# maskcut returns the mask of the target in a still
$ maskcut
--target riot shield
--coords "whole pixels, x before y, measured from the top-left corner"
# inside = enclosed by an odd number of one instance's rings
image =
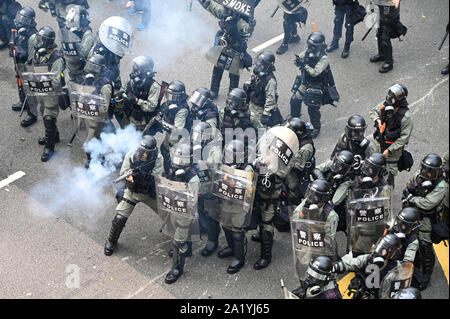
[[[220,169],[215,172],[213,176],[212,191],[212,198],[205,207],[211,217],[219,222],[225,227],[231,229],[242,229],[250,225],[253,203],[256,191],[256,180],[257,176],[255,173],[242,170],[235,169],[229,166],[223,164]]]
[[[100,122],[108,122],[108,104],[106,100],[100,95],[97,88],[93,86],[86,86],[70,82],[69,86],[70,90],[70,99],[72,107],[72,111],[77,118],[92,120]]]
[[[158,212],[161,219],[161,231],[165,234],[176,240],[183,237],[183,241],[196,241],[200,239],[199,235],[200,233],[198,217],[198,195],[190,194],[187,183],[177,182],[171,181],[163,177],[155,176]]]
[[[291,14],[297,11],[302,5],[304,1],[305,0],[278,0],[279,7],[285,12],[288,14]]]
[[[412,280],[414,271],[414,264],[411,262],[403,262],[393,269],[389,271],[382,281],[380,285],[379,294],[379,299],[391,299],[394,294],[400,290],[406,288],[410,288]]]
[[[294,263],[297,278],[303,281],[306,277],[306,273],[310,261],[315,258],[321,256],[326,256],[333,258],[335,254],[336,247],[335,240],[329,236],[328,229],[325,221],[321,221],[310,219],[302,218],[293,212],[294,207],[290,207],[291,225],[291,232],[293,249]]]
[[[241,60],[239,52],[236,51],[226,46],[216,46],[209,49],[206,53],[206,59],[219,68],[228,71],[232,74],[240,75],[240,69],[243,68],[243,64]]]
[[[69,69],[81,69],[83,66],[83,59],[79,55],[77,48],[77,46],[81,44],[81,39],[76,34],[65,28],[61,30],[61,45],[67,65]]]
[[[62,89],[61,82],[58,78],[56,73],[51,73],[51,64],[44,64],[36,66],[23,64],[25,65],[19,65],[20,76],[23,82],[23,86],[27,97],[27,102],[31,113],[37,116],[38,114],[38,106],[42,98],[49,97],[59,98],[62,93]]]
[[[347,202],[348,247],[348,251],[363,254],[370,253],[373,245],[384,232],[388,223],[390,222],[391,214],[391,190],[389,186],[385,186],[366,190],[360,189],[353,189],[349,191],[349,196]]]
[[[247,17],[253,18],[254,14],[255,4],[255,0],[236,0],[232,1],[228,0],[213,0],[216,2],[240,15]]]
[[[117,55],[121,57],[131,52],[132,43],[133,35],[133,29],[130,23],[126,19],[116,16],[114,16],[104,20],[99,29],[99,37],[101,42],[108,50]]]
[[[271,172],[282,178],[285,178],[293,167],[294,161],[292,160],[299,150],[299,141],[295,133],[287,127],[276,126],[269,129],[261,138],[258,143],[258,157],[262,158],[262,163],[266,165]]]

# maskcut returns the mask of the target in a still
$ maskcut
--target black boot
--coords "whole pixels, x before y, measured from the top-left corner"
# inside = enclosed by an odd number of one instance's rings
[[[244,232],[232,232],[233,243],[234,257],[230,265],[228,266],[227,271],[228,274],[234,274],[236,273],[244,266],[247,247],[247,240]]]
[[[260,243],[261,241],[260,232],[257,232],[251,235],[251,239],[252,241]]]
[[[17,112],[21,111],[23,103],[22,102],[18,102],[14,104],[11,107],[12,111]]]
[[[201,250],[201,255],[205,257],[209,256],[217,249],[218,245],[218,239],[220,232],[220,223],[215,220],[211,218],[209,221],[208,230],[207,229],[208,237],[208,241],[206,245],[202,251]]]
[[[286,43],[282,43],[278,49],[277,48],[276,54],[281,55],[287,52],[288,48],[288,44]]]
[[[21,125],[22,127],[26,127],[30,126],[36,122],[37,120],[37,116],[36,116],[30,112],[28,106],[26,105],[25,107],[27,111],[27,116],[21,121]]]
[[[38,139],[38,144],[41,145],[45,145],[46,143],[46,138],[45,136]],[[60,141],[60,137],[59,132],[60,131],[56,130],[55,143],[59,143]]]
[[[105,244],[104,249],[104,253],[107,257],[108,256],[112,255],[117,245],[118,240],[123,229],[124,228],[127,221],[127,218],[119,214],[117,214],[113,220],[112,222],[112,226],[110,230],[109,236]]]
[[[211,95],[213,100],[217,98],[218,96],[219,91],[220,87],[220,83],[223,75],[224,70],[216,67],[214,67],[213,70],[211,82],[211,88],[210,86]]]
[[[189,241],[187,243],[187,250],[185,254],[185,257],[192,257],[192,243],[193,242]],[[169,257],[173,257],[173,248],[168,251],[168,253]]]
[[[292,36],[291,34],[291,37],[289,41],[289,43],[299,43],[301,41],[301,37],[297,34],[293,34]]]
[[[380,73],[386,73],[393,69],[393,61],[386,61],[381,67],[379,70]]]
[[[270,232],[266,230],[262,230],[261,233],[261,254],[260,259],[257,260],[253,267],[256,270],[260,270],[267,267],[271,262],[272,252],[273,238],[273,234]]]
[[[233,74],[229,73],[230,82],[229,91],[229,92],[233,90],[234,89],[239,87],[239,83],[240,77],[241,76]]]
[[[345,59],[349,56],[349,52],[351,43],[345,43],[345,45],[341,55],[341,57]]]
[[[90,153],[86,152],[87,161],[86,162],[84,166],[86,169],[89,169],[90,164],[91,160],[91,156]]]
[[[56,118],[48,115],[43,118],[45,128],[45,132],[46,144],[45,144],[43,153],[41,157],[41,161],[46,162],[51,158],[54,152],[56,133],[57,128],[56,127]]]
[[[449,73],[449,65],[446,66],[446,67],[441,70],[441,74],[444,75],[450,74]]]
[[[419,289],[422,290],[426,289],[431,279],[431,278],[435,264],[435,258],[434,249],[432,243],[421,241],[419,246],[421,257],[421,263],[422,269],[423,279],[420,284]]]
[[[327,47],[326,50],[327,53],[330,53],[338,49],[339,47],[339,39],[333,39],[330,45],[330,46]]]
[[[173,246],[173,262],[171,271],[166,275],[165,279],[165,283],[167,284],[171,284],[177,281],[179,277],[181,277],[183,273],[185,261],[185,254],[180,252],[181,248],[187,243],[181,243],[174,241]]]
[[[310,119],[311,123],[313,126],[313,131],[311,135],[312,138],[316,138],[319,136],[321,128],[321,119],[320,106],[312,106],[308,105],[308,112]]]
[[[234,254],[233,244],[234,244],[232,235],[232,231],[226,228],[222,227],[223,230],[225,234],[225,236],[228,246],[220,250],[219,249],[218,256],[220,258],[225,258],[233,256]]]
[[[385,56],[383,50],[382,38],[380,37],[382,36],[380,32],[377,32],[377,38],[378,54],[370,58],[370,62],[374,63],[378,62],[385,61]]]

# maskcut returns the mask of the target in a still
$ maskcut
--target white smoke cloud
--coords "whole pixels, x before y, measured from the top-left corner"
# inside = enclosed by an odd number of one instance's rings
[[[136,150],[142,138],[142,133],[130,125],[123,129],[119,129],[114,133],[102,133],[99,139],[93,139],[84,145],[85,151],[91,153],[92,160],[88,170],[82,166],[74,166],[69,163],[53,163],[50,169],[49,177],[31,189],[31,196],[43,205],[54,215],[77,215],[94,223],[101,215],[104,209],[115,202],[110,175],[120,167],[123,159],[127,152]],[[50,217],[31,204],[29,208],[32,214],[43,217]]]

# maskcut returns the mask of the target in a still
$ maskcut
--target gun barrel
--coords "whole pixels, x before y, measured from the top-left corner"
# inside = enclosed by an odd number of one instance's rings
[[[117,178],[113,183],[116,184],[124,180],[129,177],[129,176],[133,174],[133,170],[131,169],[129,170],[122,175]]]

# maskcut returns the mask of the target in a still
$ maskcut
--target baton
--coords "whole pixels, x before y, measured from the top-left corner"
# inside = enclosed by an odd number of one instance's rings
[[[375,26],[378,21],[379,20],[375,20],[375,22],[373,24],[366,33],[363,37],[361,41],[364,41],[369,34]]]
[[[438,49],[440,51],[442,49],[443,45],[447,38],[449,34],[448,30],[445,35],[444,36],[444,37]]]
[[[80,127],[80,121],[79,123],[80,119],[78,118],[77,117],[77,122],[76,129],[71,138],[68,144],[66,144],[70,147],[72,147],[72,144],[75,138],[76,137]]]
[[[26,95],[24,102],[21,109],[21,113],[20,113],[19,117],[22,117],[24,111],[25,105],[27,101],[28,97],[28,95]]]
[[[272,14],[271,13],[271,18],[273,18],[279,9],[279,6],[277,6]]]

